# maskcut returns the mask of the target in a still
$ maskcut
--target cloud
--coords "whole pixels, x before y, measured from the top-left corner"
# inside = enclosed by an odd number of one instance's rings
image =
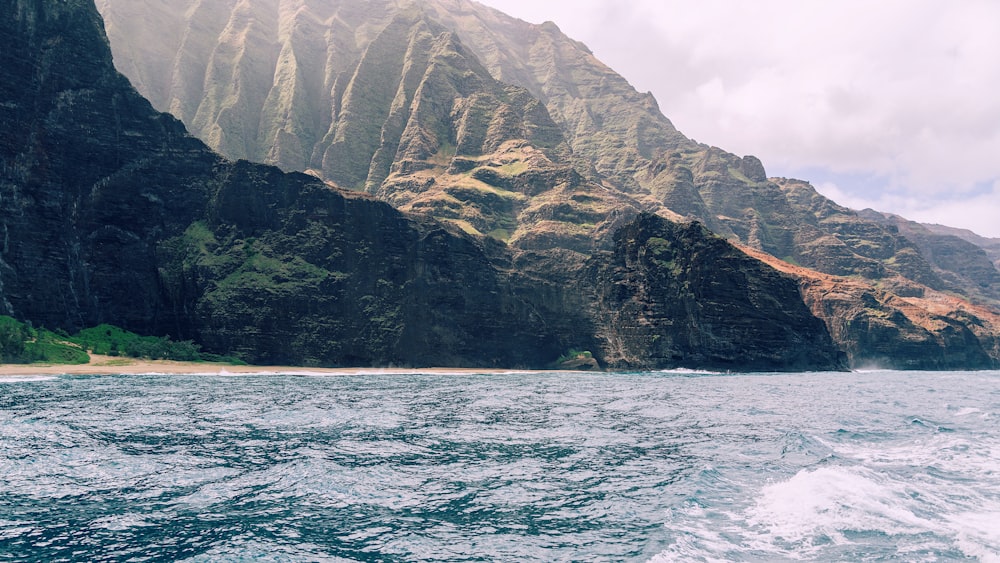
[[[945,3],[928,0],[805,2],[794,0],[759,0],[754,2],[654,0],[545,0],[486,0],[489,4],[530,21],[553,20],[569,35],[589,45],[596,55],[642,90],[652,90],[665,114],[688,136],[736,153],[760,156],[770,174],[824,180],[803,175],[804,171],[882,179],[885,198],[871,198],[871,184],[837,183],[844,197],[859,196],[899,206],[882,210],[903,213],[903,209],[928,210],[922,217],[960,220],[955,226],[968,226],[979,211],[960,213],[964,204],[996,209],[996,192],[982,193],[981,187],[1000,181],[1000,90],[1000,2],[981,0]]]
[[[836,183],[829,181],[822,181],[815,184],[816,189],[825,196],[841,204],[854,209],[864,209],[869,208],[884,211],[889,211],[918,222],[933,223],[969,229],[983,236],[1000,238],[1000,224],[997,220],[1000,215],[1000,181],[990,186],[981,186],[974,194],[958,194],[933,198],[922,197],[903,191],[876,191],[865,193],[854,190],[846,190]]]

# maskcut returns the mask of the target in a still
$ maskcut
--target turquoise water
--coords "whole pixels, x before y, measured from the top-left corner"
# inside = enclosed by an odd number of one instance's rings
[[[12,378],[0,381],[0,561],[570,561],[980,560],[1000,562],[1000,372],[942,373],[869,372],[772,375],[514,373],[499,375],[317,375],[77,376]]]

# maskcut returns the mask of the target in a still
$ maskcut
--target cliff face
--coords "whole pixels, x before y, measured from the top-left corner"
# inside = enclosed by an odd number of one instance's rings
[[[186,134],[182,125],[171,116],[156,113],[109,64],[100,19],[84,2],[4,2],[2,65],[0,71],[0,115],[3,164],[0,203],[0,227],[4,240],[0,253],[0,310],[49,327],[76,327],[113,318],[126,325],[144,329],[171,327],[183,324],[161,300],[155,257],[157,240],[184,228],[188,219],[205,206],[220,159]]]
[[[605,298],[617,282],[607,276],[585,277],[585,263],[600,273],[604,253],[587,262],[589,244],[628,223],[635,213],[608,205],[618,195],[580,177],[572,166],[557,163],[565,142],[522,90],[499,85],[461,56],[461,47],[430,28],[405,40],[434,41],[440,48],[415,75],[438,77],[400,95],[417,100],[399,138],[400,151],[433,162],[422,150],[437,146],[423,137],[447,113],[469,123],[465,132],[447,131],[465,146],[465,159],[451,158],[445,176],[493,181],[524,197],[514,218],[533,225],[533,246],[508,246],[495,238],[473,236],[423,215],[405,214],[368,195],[336,189],[311,176],[218,157],[169,116],[155,112],[114,70],[101,19],[90,0],[0,0],[3,47],[0,57],[0,225],[0,310],[20,319],[67,331],[107,321],[137,332],[195,339],[212,352],[237,354],[250,361],[315,365],[386,365],[544,366],[571,347],[592,347],[598,362],[628,364],[601,344],[619,328],[603,326],[614,303]],[[780,300],[754,310],[780,320],[802,307],[800,296],[788,293],[784,278],[756,272],[752,286],[727,292],[708,291],[713,266],[730,267],[725,251],[719,250],[680,269],[704,269],[682,278],[693,288],[683,298],[707,309],[745,307],[745,300]],[[686,355],[680,346],[643,364],[652,367],[739,365],[735,351],[749,349],[753,331],[738,330],[703,341],[698,355]],[[808,367],[793,361],[777,369],[835,369],[842,366],[823,325],[803,323],[803,335],[816,353]],[[681,342],[671,319],[650,317],[644,337]],[[468,101],[441,108],[426,87],[469,88]],[[482,210],[495,211],[513,197],[475,184]],[[797,357],[791,343],[775,342],[768,361]],[[675,293],[659,289],[642,303],[667,308]],[[704,232],[676,240],[678,254],[695,250]],[[569,231],[587,211],[596,223],[579,232]],[[397,158],[389,168],[389,179],[408,165]],[[754,355],[739,367],[771,366]],[[534,167],[518,164],[531,159],[552,163]],[[482,127],[484,116],[506,116]],[[408,136],[409,121],[421,124]]]
[[[1000,369],[1000,315],[990,308],[973,304],[956,296],[937,291],[902,278],[874,282],[856,277],[848,278],[834,276],[795,266],[755,249],[744,247],[743,251],[798,280],[801,292],[813,314],[824,321],[831,335],[845,353],[853,367],[937,370],[958,369]]]
[[[480,142],[491,127],[496,141],[525,138],[534,148],[569,148],[546,154],[550,162],[571,166],[585,179],[625,195],[631,207],[698,220],[717,233],[792,262],[835,275],[859,275],[875,280],[900,275],[937,289],[970,293],[966,279],[942,276],[925,250],[882,224],[832,203],[803,182],[767,178],[762,162],[751,156],[742,158],[687,139],[663,116],[651,95],[636,92],[629,83],[552,24],[532,25],[468,0],[425,0],[409,3],[369,0],[229,1],[210,4],[187,0],[187,11],[166,0],[101,0],[120,66],[160,109],[174,111],[197,135],[228,156],[272,162],[288,170],[314,169],[326,179],[347,188],[369,190],[395,205],[464,222],[484,234],[513,234],[517,214],[489,209],[484,219],[463,216],[447,205],[450,193],[429,202],[419,195],[431,179],[456,183],[447,164],[454,155],[481,157],[495,151],[500,142]],[[148,13],[167,22],[157,34],[142,33]],[[503,94],[497,81],[523,89],[524,94]],[[466,198],[458,197],[462,209],[476,206]]]
[[[651,95],[638,93],[622,78],[552,24],[532,25],[468,0],[295,0],[226,0],[211,3],[194,0],[99,0],[119,66],[158,108],[173,112],[213,147],[232,157],[251,157],[291,170],[306,170],[339,187],[367,192],[405,211],[423,214],[507,244],[517,268],[547,283],[561,275],[552,270],[580,271],[592,253],[612,250],[614,232],[644,211],[674,220],[697,221],[730,240],[824,275],[861,278],[898,299],[924,291],[956,293],[997,311],[1000,302],[990,270],[964,246],[927,244],[911,231],[835,204],[801,181],[767,177],[763,164],[752,156],[740,157],[686,138],[663,116]],[[892,325],[895,336],[864,338],[862,324],[849,337],[838,329],[841,319],[826,315],[827,327],[851,358],[888,354],[890,365],[909,366],[917,363],[905,327]],[[963,316],[942,315],[968,330],[977,330]],[[899,343],[897,358],[883,341]],[[158,33],[143,32],[154,24]]]
[[[614,233],[615,248],[609,255],[591,258],[589,273],[597,294],[597,307],[606,362],[619,368],[645,368],[674,363],[683,358],[694,359],[694,363],[719,369],[739,369],[746,365],[758,370],[806,369],[817,360],[816,353],[826,354],[821,360],[832,365],[846,365],[846,356],[830,352],[835,349],[821,321],[814,317],[800,299],[797,281],[744,254],[697,223],[675,224],[654,215],[644,215]]]
[[[970,296],[987,303],[1000,301],[1000,273],[995,264],[1000,256],[1000,242],[977,236],[970,232],[957,229],[937,228],[907,220],[898,216],[866,210],[859,213],[865,217],[888,226],[913,241],[943,279],[952,287],[961,287],[969,289]]]
[[[922,224],[921,226],[934,234],[954,236],[971,243],[984,250],[994,265],[1000,268],[1000,239],[984,237],[966,229],[961,229],[933,224]]]
[[[222,160],[186,133],[174,118],[154,111],[113,68],[99,17],[91,3],[80,0],[59,3],[5,0],[2,34],[6,41],[0,76],[3,172],[0,202],[4,243],[0,254],[3,312],[49,327],[73,329],[108,321],[139,332],[197,339],[210,350],[238,353],[250,361],[328,364],[542,365],[561,353],[553,335],[545,332],[525,301],[514,294],[505,274],[493,267],[482,242],[447,231],[435,223],[405,217],[382,202],[341,193],[306,175],[284,175],[275,168]]]

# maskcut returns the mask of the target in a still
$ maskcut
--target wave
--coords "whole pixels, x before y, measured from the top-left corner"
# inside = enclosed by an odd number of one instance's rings
[[[817,559],[852,560],[863,554],[875,560],[891,559],[918,560],[970,558],[1000,563],[1000,482],[995,477],[1000,471],[1000,444],[940,433],[928,433],[919,439],[893,445],[866,440],[861,443],[833,444],[817,438],[818,442],[835,450],[836,460],[804,468],[784,480],[765,484],[755,493],[748,491],[746,505],[713,511],[694,501],[672,514],[666,526],[678,535],[672,546],[650,560],[654,563],[691,560],[770,559]]]
[[[724,372],[707,370],[684,368],[675,368],[669,369],[659,370],[655,373],[679,375],[708,375],[712,376],[717,375],[730,375],[730,372]]]
[[[0,384],[10,384],[25,383],[49,381],[53,381],[59,379],[59,376],[47,375],[11,375],[9,376],[4,376],[0,377]]]

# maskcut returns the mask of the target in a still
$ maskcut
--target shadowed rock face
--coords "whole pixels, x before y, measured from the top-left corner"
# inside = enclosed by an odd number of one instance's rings
[[[212,352],[235,353],[252,362],[342,365],[544,366],[572,347],[592,349],[598,362],[626,365],[633,361],[610,354],[607,335],[628,332],[607,324],[614,278],[584,275],[608,257],[598,252],[589,263],[567,229],[587,213],[609,231],[628,226],[635,213],[600,207],[617,195],[601,195],[565,165],[531,168],[531,174],[505,161],[476,160],[466,169],[482,178],[501,177],[515,193],[565,194],[574,204],[543,198],[523,207],[526,224],[537,224],[531,244],[517,251],[492,238],[471,236],[423,215],[404,214],[369,196],[336,189],[312,177],[216,156],[171,117],[154,111],[114,69],[100,18],[90,0],[0,0],[2,49],[0,57],[0,231],[0,311],[20,319],[67,331],[107,321],[137,332],[195,339]],[[744,307],[749,298],[761,315],[778,314],[778,322],[803,306],[798,294],[788,294],[786,279],[757,268],[748,287],[719,293],[707,287],[715,283],[707,272],[730,265],[730,245],[699,230],[676,240],[677,253],[686,254],[703,244],[720,245],[715,253],[682,264],[680,277],[694,289],[680,294],[690,304],[723,311]],[[560,138],[545,131],[544,112],[536,115],[521,92],[494,85],[474,90],[497,116],[508,103],[511,117],[487,125],[485,135],[469,133],[474,149],[525,153],[525,146],[505,140],[505,128],[526,127],[532,158],[557,158]],[[733,352],[750,349],[755,332],[740,329],[702,341],[699,356],[665,355],[645,361],[649,367],[705,367],[740,360]],[[809,367],[796,362],[798,350],[774,350],[764,360],[755,352],[740,367],[757,368],[791,357],[784,369],[835,369],[842,366],[823,326],[801,324],[816,353]],[[651,317],[642,338],[682,342],[671,319]],[[441,72],[461,71],[442,85],[477,79],[475,69],[454,64]],[[644,303],[665,308],[676,295],[659,287]],[[447,59],[460,51],[443,36],[432,34]],[[658,269],[636,274],[659,281]],[[461,161],[451,160],[452,174],[461,175]],[[693,320],[719,318],[717,312],[703,314]],[[660,218],[657,229],[672,228]],[[561,178],[562,188],[548,185]]]
[[[4,312],[50,327],[76,327],[109,319],[144,329],[189,328],[162,299],[157,281],[156,249],[159,239],[184,229],[192,216],[204,209],[217,180],[213,171],[223,161],[186,133],[183,126],[171,116],[155,112],[108,63],[108,49],[102,38],[101,21],[84,2],[14,2],[4,1],[2,65],[0,69],[0,151],[3,157],[0,223],[4,242],[0,252],[0,307]]]
[[[744,254],[697,223],[675,224],[654,215],[643,215],[616,232],[614,250],[609,254],[592,257],[588,274],[596,290],[604,356],[610,365],[625,368],[645,368],[674,363],[683,358],[688,363],[716,369],[739,369],[745,365],[757,370],[804,369],[816,361],[815,353],[829,354],[822,361],[831,365],[846,365],[846,355],[830,352],[835,349],[823,325],[800,300],[797,281]]]

